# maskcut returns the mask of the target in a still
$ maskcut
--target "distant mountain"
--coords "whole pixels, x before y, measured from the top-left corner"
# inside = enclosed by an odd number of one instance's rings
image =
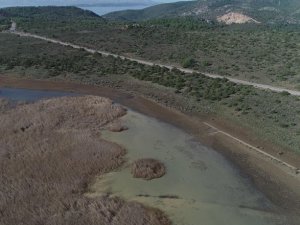
[[[113,20],[134,21],[139,21],[167,17],[178,17],[191,16],[198,17],[209,20],[213,20],[226,23],[228,24],[233,23],[253,22],[258,23],[277,23],[300,24],[300,0],[200,0],[196,1],[191,1],[163,4],[157,5],[140,10],[129,10],[110,13],[104,16],[105,18]]]
[[[143,5],[148,6],[156,4],[151,0],[0,0],[0,7],[15,6],[50,6],[48,5],[57,6],[89,6],[93,5],[98,6],[118,6],[139,5]]]
[[[151,6],[157,4],[156,2],[149,0],[127,0],[129,1],[123,0],[96,0],[84,1],[78,0],[76,4],[74,2],[72,5],[84,7],[94,6],[103,7],[107,7],[105,6],[112,7],[118,7],[135,6]]]
[[[74,20],[87,19],[104,20],[99,16],[96,14],[92,12],[87,10],[83,10],[79,8],[71,6],[66,7],[58,6],[48,6],[44,7],[12,7],[8,8],[0,9],[0,17],[9,18],[18,18],[29,19],[46,20],[53,21],[58,19],[61,20],[69,20],[76,19]]]

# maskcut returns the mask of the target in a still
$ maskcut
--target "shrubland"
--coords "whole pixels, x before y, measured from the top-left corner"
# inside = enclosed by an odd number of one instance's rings
[[[57,45],[38,40],[7,34],[0,34],[1,45],[0,50],[0,74],[13,74],[23,77],[28,77],[42,79],[48,79],[69,80],[89,84],[110,86],[141,94],[167,105],[185,111],[207,113],[212,113],[236,122],[245,127],[252,129],[261,137],[298,152],[300,148],[300,102],[299,97],[292,96],[287,93],[277,93],[256,89],[250,86],[238,85],[224,79],[214,79],[203,76],[199,73],[187,74],[175,69],[171,70],[157,66],[148,66],[112,57],[104,57],[99,54],[90,54],[83,51]]]
[[[300,83],[300,60],[299,55],[300,25],[274,24],[249,24],[225,26],[212,21],[208,21],[192,17],[155,19],[137,23],[129,22],[119,22],[107,21],[100,17],[82,10],[74,8],[61,8],[54,16],[50,13],[55,9],[42,7],[29,9],[17,8],[3,9],[2,14],[17,21],[19,30],[31,32],[97,49],[154,61],[177,65],[202,71],[209,72],[236,78],[286,87],[290,88],[299,89]],[[72,15],[68,17],[64,15]]]

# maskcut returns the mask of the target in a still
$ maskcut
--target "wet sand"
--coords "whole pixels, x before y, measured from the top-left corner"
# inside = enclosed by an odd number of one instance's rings
[[[291,221],[286,224],[297,224],[300,218],[299,214],[300,210],[300,188],[299,175],[292,174],[285,170],[278,164],[250,150],[243,145],[221,134],[213,132],[210,128],[203,124],[204,120],[223,130],[229,132],[233,135],[255,146],[258,146],[265,151],[278,157],[277,153],[281,151],[285,152],[281,159],[299,168],[300,166],[300,157],[296,154],[280,148],[265,140],[261,140],[248,130],[217,117],[205,115],[187,115],[169,108],[167,108],[148,99],[112,88],[87,85],[62,81],[49,81],[31,80],[14,78],[0,77],[0,87],[10,87],[43,90],[68,91],[85,94],[89,94],[98,95],[109,98],[140,113],[153,117],[177,127],[192,135],[205,145],[213,148],[221,153],[225,156],[237,166],[239,167],[241,175],[249,177],[253,183],[271,202],[277,206],[275,210],[279,213],[289,215]]]

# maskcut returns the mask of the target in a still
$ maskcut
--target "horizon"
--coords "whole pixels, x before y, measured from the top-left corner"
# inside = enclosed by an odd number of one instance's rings
[[[131,0],[127,1],[123,0],[115,0],[111,1],[107,0],[90,0],[86,1],[80,0],[69,0],[65,1],[59,0],[1,0],[0,4],[0,8],[14,7],[45,6],[75,6],[81,8],[85,10],[89,10],[95,13],[100,16],[102,16],[111,12],[126,10],[138,10],[146,8],[152,6],[167,3],[178,2],[175,0],[145,0],[141,1],[137,0]],[[184,1],[189,1],[187,0],[181,0]]]
[[[127,6],[125,5],[132,6],[143,5],[147,6],[161,4],[165,3],[169,3],[183,1],[192,1],[190,0],[142,0],[144,1],[131,0],[127,1],[123,0],[116,0],[112,1],[104,0],[90,0],[88,1],[78,0],[28,0],[1,0],[0,3],[0,7],[22,6],[51,6],[49,5],[58,6],[68,6],[89,5],[102,5],[102,7],[111,6]]]

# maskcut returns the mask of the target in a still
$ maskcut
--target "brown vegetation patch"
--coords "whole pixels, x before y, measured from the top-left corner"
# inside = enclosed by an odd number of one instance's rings
[[[21,105],[0,114],[0,224],[6,225],[17,224],[29,225],[36,224],[43,224],[47,225],[56,224],[87,224],[92,225],[96,224],[113,225],[147,224],[152,225],[170,224],[169,220],[159,211],[147,208],[137,203],[124,201],[118,198],[99,197],[95,198],[88,198],[83,195],[87,190],[89,184],[96,176],[112,170],[120,166],[124,160],[125,150],[116,144],[100,139],[97,133],[99,129],[125,114],[124,107],[113,105],[111,101],[102,97],[86,96],[84,97],[67,97],[40,101],[33,104]],[[0,105],[6,104],[1,101]]]
[[[108,130],[112,132],[121,132],[129,129],[127,128],[129,127],[127,127],[123,125],[122,124],[120,121],[116,121],[108,125]]]
[[[159,161],[155,159],[139,159],[132,163],[131,170],[131,172],[135,178],[142,178],[146,180],[149,180],[162,177],[166,173],[166,169],[164,165]]]
[[[7,100],[0,98],[0,107],[1,111],[5,109],[8,102]]]
[[[7,99],[0,98],[0,113],[3,112],[7,111],[10,107],[10,105],[9,101],[5,100]]]

